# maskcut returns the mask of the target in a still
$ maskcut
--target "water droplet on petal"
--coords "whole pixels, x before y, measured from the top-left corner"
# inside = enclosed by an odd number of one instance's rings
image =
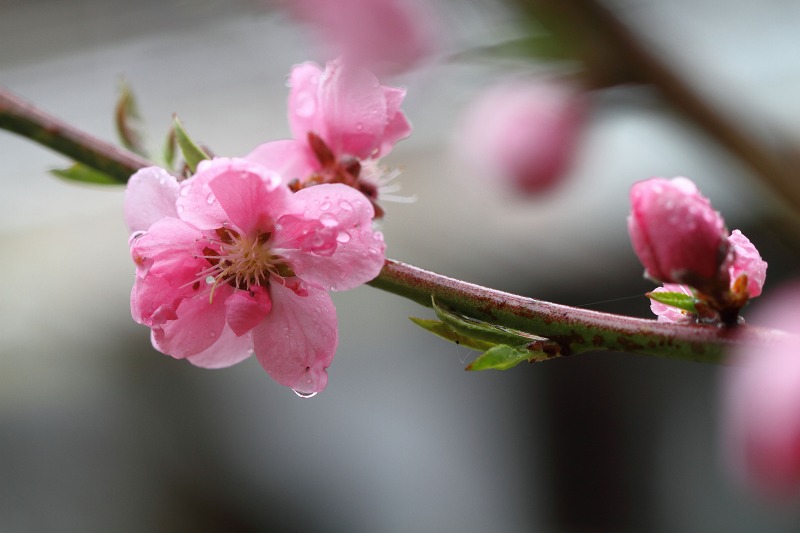
[[[346,231],[340,231],[337,236],[337,241],[341,243],[345,243],[350,242],[351,238],[350,234]]]
[[[178,214],[182,214],[184,211],[185,210],[184,205],[180,204],[177,205],[177,210]]]
[[[140,238],[146,234],[146,232],[144,231],[136,231],[131,234],[131,235],[128,242],[132,242]]]
[[[217,332],[211,331],[210,330],[209,335],[211,338],[215,338],[217,334],[215,333]]]
[[[214,277],[209,275],[205,278],[205,282],[208,284],[212,284],[215,282],[215,278]]]
[[[213,193],[209,193],[206,199],[206,200],[209,205],[213,204],[216,199],[215,195]]]
[[[317,392],[312,392],[308,393],[299,391],[294,389],[292,389],[295,394],[301,398],[311,398],[317,395]]]
[[[341,200],[338,205],[343,210],[347,211],[351,211],[354,209],[353,208],[350,202],[346,200]]]
[[[335,216],[330,213],[325,213],[319,217],[322,224],[326,227],[335,227],[339,224]]]
[[[183,186],[185,187],[181,187],[180,192],[180,196],[185,197],[187,197],[189,193],[189,187],[187,186]]]
[[[320,209],[324,211],[330,209],[331,205],[332,204],[328,201],[326,201],[320,205]]]

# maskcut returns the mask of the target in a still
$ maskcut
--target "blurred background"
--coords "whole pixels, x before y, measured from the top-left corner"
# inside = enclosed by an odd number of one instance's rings
[[[429,310],[369,287],[336,295],[341,340],[325,392],[307,401],[271,381],[253,358],[227,370],[207,371],[159,354],[150,346],[149,331],[129,318],[129,293],[134,278],[122,213],[123,188],[70,184],[46,172],[69,165],[65,158],[23,139],[0,131],[0,497],[0,531],[463,531],[798,531],[800,510],[760,501],[732,482],[720,458],[717,425],[719,367],[619,354],[589,354],[498,372],[466,373],[462,370],[474,353],[429,335],[409,322],[407,316],[432,317]],[[520,36],[519,10],[500,1],[430,1],[437,53],[383,81],[409,89],[403,108],[416,129],[384,162],[402,169],[400,194],[418,198],[414,203],[387,203],[384,229],[390,257],[468,281],[561,303],[650,317],[644,292],[652,289],[629,245],[625,223],[629,185],[648,176],[691,176],[733,228],[743,229],[771,265],[765,293],[796,272],[798,243],[784,211],[752,171],[646,87],[617,86],[596,93],[567,175],[549,193],[526,198],[504,193],[453,154],[454,133],[467,106],[483,89],[521,66],[463,52]],[[286,76],[296,62],[327,59],[310,28],[274,2],[221,0],[0,0],[0,84],[89,133],[115,141],[112,114],[121,77],[133,86],[154,147],[159,147],[175,112],[195,138],[223,155],[243,155],[263,141],[288,137]],[[781,0],[621,0],[607,3],[669,65],[752,132],[797,141],[800,125],[800,4]]]

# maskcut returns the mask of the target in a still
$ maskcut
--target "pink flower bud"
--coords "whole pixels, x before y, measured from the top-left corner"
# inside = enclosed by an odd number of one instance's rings
[[[758,251],[748,238],[742,234],[740,230],[733,230],[728,240],[732,247],[734,256],[729,271],[730,277],[732,283],[743,274],[747,276],[747,289],[748,297],[752,298],[760,295],[766,278],[767,263],[763,261]]]
[[[647,277],[667,283],[687,284],[695,287],[724,281],[727,289],[727,271],[720,270],[728,250],[727,230],[722,218],[688,178],[679,177],[674,179],[654,178],[634,184],[630,192],[631,213],[627,220],[633,248],[646,270]]]
[[[744,345],[733,354],[733,367],[725,370],[722,393],[722,442],[728,463],[738,478],[747,486],[770,498],[796,497],[800,495],[800,336],[800,285],[796,284],[765,301],[753,316],[752,321],[787,331],[791,334],[770,345]]]
[[[517,80],[496,85],[478,97],[466,112],[455,139],[456,157],[475,168],[479,174],[503,180],[503,185],[515,193],[538,194],[550,188],[564,176],[573,160],[577,143],[587,115],[587,102],[584,96],[575,89],[564,84],[546,83],[535,80]]]

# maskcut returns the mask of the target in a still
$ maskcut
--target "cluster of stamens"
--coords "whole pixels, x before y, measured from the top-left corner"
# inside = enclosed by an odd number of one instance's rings
[[[271,232],[260,233],[254,238],[243,236],[229,228],[223,227],[214,231],[218,239],[209,239],[209,244],[218,246],[218,250],[209,246],[203,248],[201,257],[207,260],[210,266],[198,273],[199,278],[192,287],[196,290],[201,286],[201,280],[212,286],[212,298],[214,289],[221,283],[226,283],[238,289],[249,290],[254,286],[267,287],[272,277],[281,280],[295,275],[281,257],[273,254],[268,244],[271,237]]]

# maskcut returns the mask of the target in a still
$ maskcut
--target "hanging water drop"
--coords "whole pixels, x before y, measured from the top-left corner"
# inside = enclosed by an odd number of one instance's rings
[[[293,389],[292,388],[293,391],[298,397],[303,398],[311,398],[317,395],[317,392],[303,392]]]

